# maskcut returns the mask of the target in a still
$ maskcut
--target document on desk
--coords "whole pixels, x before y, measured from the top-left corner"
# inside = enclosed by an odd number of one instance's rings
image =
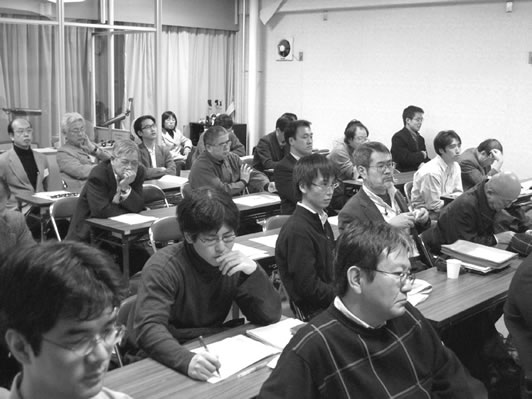
[[[160,182],[169,184],[173,184],[177,186],[177,187],[181,187],[186,183],[188,182],[188,179],[184,177],[171,175],[163,175],[162,177],[158,179]]]
[[[38,192],[34,194],[34,196],[40,198],[50,200],[54,200],[54,201],[67,197],[75,197],[79,196],[79,193],[75,193],[67,191],[61,190],[57,191],[39,192]]]
[[[218,356],[221,366],[219,369],[220,376],[213,376],[207,381],[211,383],[216,383],[229,377],[265,358],[275,354],[280,353],[280,350],[240,334],[208,345],[209,352]],[[203,347],[197,349],[191,350],[196,353],[204,351]]]
[[[146,216],[134,213],[129,213],[109,218],[111,220],[131,225],[144,223],[151,222],[157,220],[157,218],[152,216]]]
[[[253,207],[270,204],[274,203],[279,202],[279,198],[271,195],[248,195],[240,197],[233,198],[233,202],[238,205]]]
[[[407,301],[411,303],[414,306],[416,306],[427,299],[429,295],[432,291],[432,286],[429,282],[419,279],[415,279],[412,288],[407,295]]]
[[[507,266],[510,261],[518,255],[512,252],[471,242],[463,240],[458,240],[454,243],[449,245],[442,245],[441,248],[442,253],[468,263],[471,263],[475,265],[486,266],[494,268],[501,268]]]
[[[239,251],[249,258],[254,259],[254,260],[263,258],[267,255],[266,251],[261,250],[256,248],[240,244],[236,242],[233,246],[232,250],[235,251]]]
[[[272,234],[274,235],[263,236],[265,237],[251,238],[250,240],[266,246],[268,247],[275,248],[276,243],[278,236],[278,234]]]
[[[260,341],[278,348],[279,350],[283,350],[293,336],[291,330],[294,327],[306,323],[300,320],[293,318],[286,318],[276,323],[262,327],[260,327],[246,331],[246,334],[253,338],[260,340]]]

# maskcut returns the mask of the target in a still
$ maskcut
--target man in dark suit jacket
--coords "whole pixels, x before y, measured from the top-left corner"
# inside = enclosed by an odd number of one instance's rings
[[[290,122],[296,120],[295,115],[290,113],[286,113],[277,119],[276,126],[276,130],[261,138],[254,150],[253,168],[263,172],[269,169],[274,169],[279,162],[286,154],[288,152],[284,135],[284,132]]]
[[[297,120],[290,123],[285,131],[285,140],[289,147],[289,152],[277,165],[274,170],[273,178],[276,188],[281,199],[281,214],[292,214],[295,208],[297,201],[295,188],[292,179],[293,170],[297,161],[302,157],[312,153],[313,135],[310,127],[311,123],[305,120]]]
[[[397,165],[397,169],[402,172],[409,171],[414,171],[418,169],[421,164],[429,161],[424,138],[419,133],[423,120],[424,111],[419,107],[411,105],[404,109],[402,116],[405,127],[393,135],[392,140],[391,152],[393,159]]]
[[[157,128],[155,118],[150,115],[145,115],[136,119],[134,123],[134,130],[137,135],[142,141],[139,147],[140,162],[146,169],[146,174],[145,178],[148,180],[153,179],[157,179],[167,174],[172,175],[176,175],[176,166],[170,153],[165,147],[160,146],[156,143],[157,135]]]
[[[139,152],[138,147],[133,141],[123,140],[115,143],[111,160],[103,162],[94,167],[80,195],[75,213],[74,212],[66,239],[88,241],[89,237],[89,226],[84,223],[87,218],[106,218],[128,213],[136,213],[141,211],[144,207],[142,187],[145,172],[143,167],[139,165]]]
[[[500,142],[495,139],[487,139],[480,143],[478,147],[465,150],[460,156],[458,161],[460,165],[463,190],[465,191],[485,180],[487,176],[493,176],[500,172],[504,160],[503,155],[503,148]]]

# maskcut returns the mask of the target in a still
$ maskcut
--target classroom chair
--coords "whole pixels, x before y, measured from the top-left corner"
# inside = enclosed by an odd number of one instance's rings
[[[58,227],[58,220],[64,220],[69,222],[74,213],[77,206],[78,197],[66,197],[58,200],[53,203],[50,207],[50,220],[55,234],[58,241],[63,241]],[[63,231],[64,235],[66,235],[66,231]]]
[[[411,202],[411,194],[413,186],[413,182],[411,181],[404,183],[404,193],[407,200],[410,205]]]
[[[264,223],[263,227],[263,231],[265,232],[282,227],[291,215],[276,215],[267,219]]]
[[[117,315],[116,324],[119,325],[127,326],[128,316],[132,307],[135,303],[137,298],[136,294],[123,300],[120,305]],[[127,341],[127,330],[126,334],[122,340],[122,342],[117,343],[113,349],[116,355],[119,366],[124,367],[121,350]]]
[[[149,229],[149,238],[151,246],[154,252],[157,252],[158,246],[161,247],[167,246],[169,242],[178,242],[183,240],[183,235],[180,229],[178,221],[176,216],[169,216],[158,220],[153,223]]]
[[[161,188],[155,185],[151,184],[143,184],[143,196],[146,209],[151,209],[165,207],[169,207],[169,205],[164,192]]]

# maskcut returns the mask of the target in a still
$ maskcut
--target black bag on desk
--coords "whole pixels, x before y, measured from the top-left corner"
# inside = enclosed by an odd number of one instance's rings
[[[528,256],[532,251],[532,234],[524,233],[516,233],[512,238],[508,247],[509,251],[515,252],[523,256]]]

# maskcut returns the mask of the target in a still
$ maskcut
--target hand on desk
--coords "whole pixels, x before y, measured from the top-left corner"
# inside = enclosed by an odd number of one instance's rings
[[[219,264],[219,268],[222,274],[230,276],[237,272],[241,271],[246,274],[249,275],[256,270],[257,264],[251,259],[243,254],[239,251],[231,251],[224,254],[217,258]]]
[[[187,373],[189,377],[199,380],[205,381],[216,374],[216,370],[221,367],[221,363],[216,355],[208,352],[200,352],[195,355],[191,360],[188,367]]]
[[[414,227],[415,217],[413,212],[406,212],[398,215],[393,218],[389,221],[389,224],[395,227],[402,229],[408,229]]]

